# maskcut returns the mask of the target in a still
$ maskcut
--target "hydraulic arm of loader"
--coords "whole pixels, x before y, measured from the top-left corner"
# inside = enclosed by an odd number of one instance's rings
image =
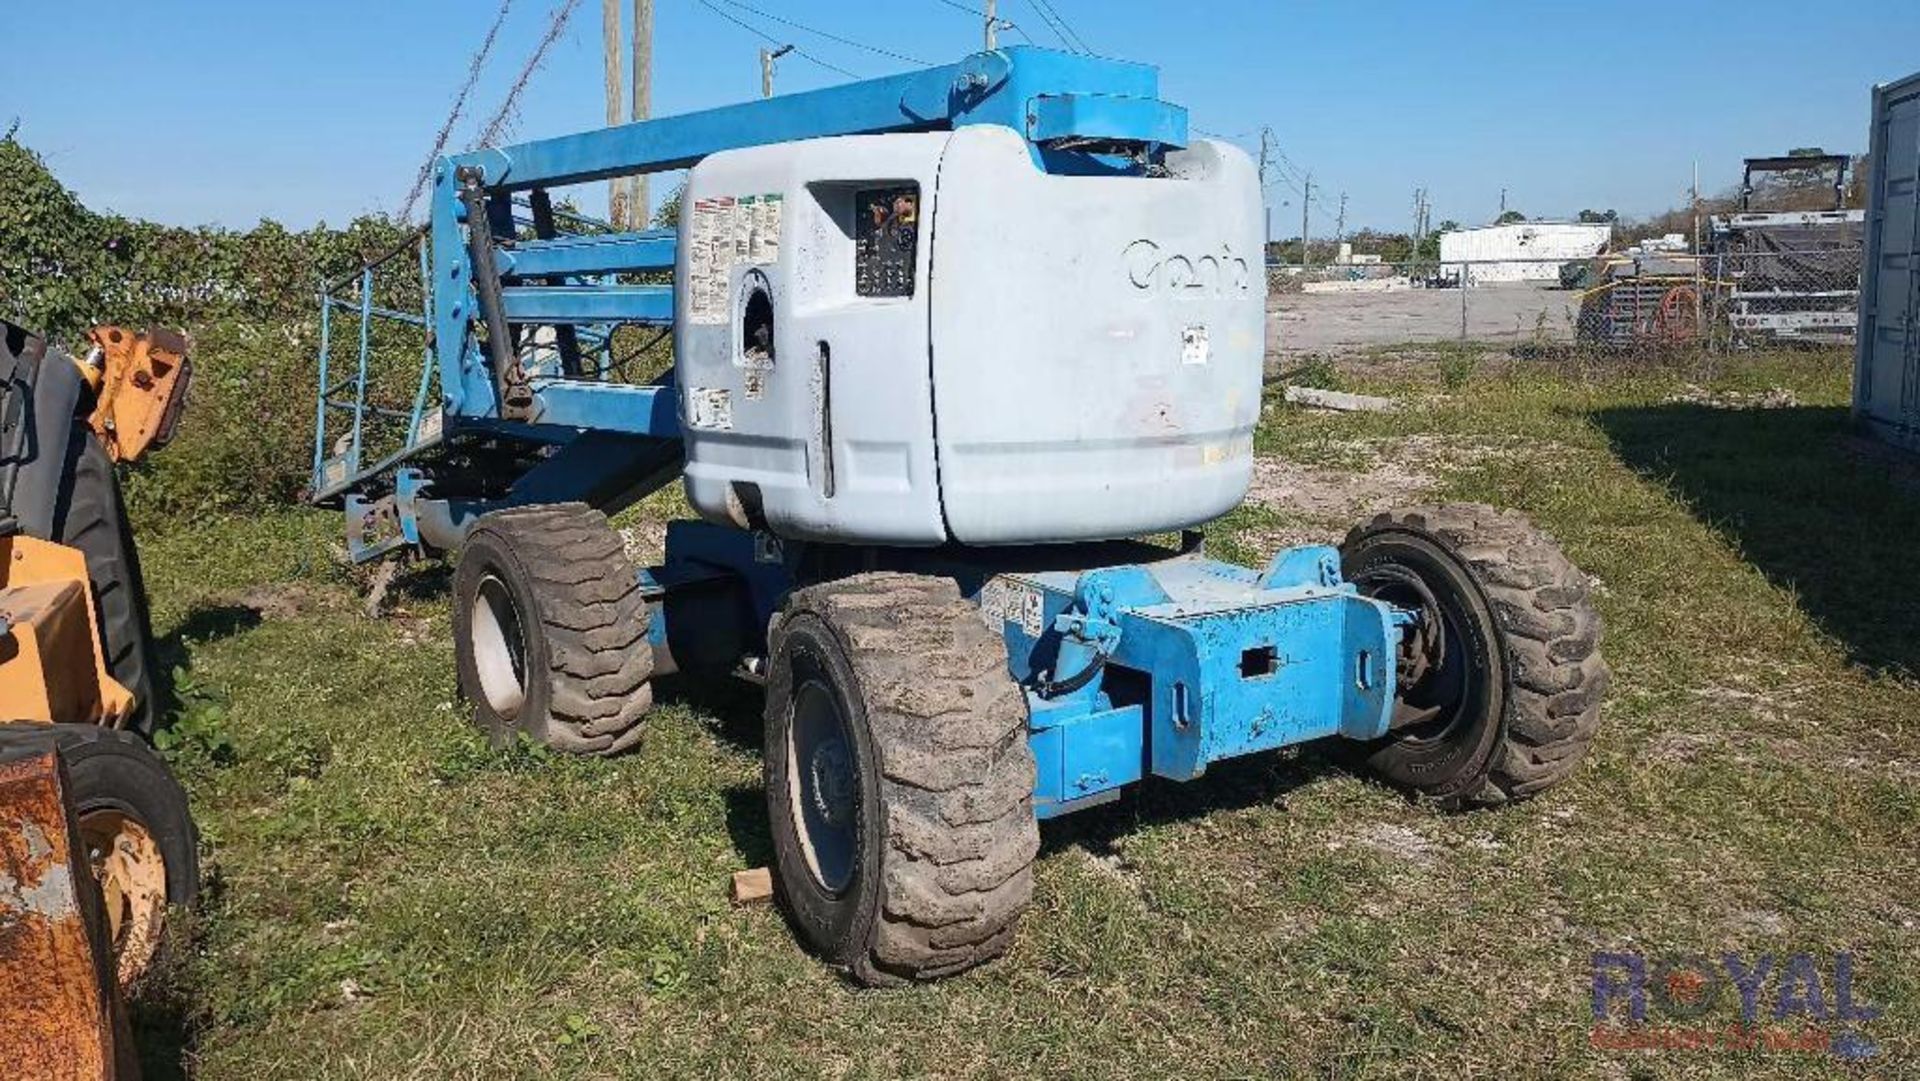
[[[157,327],[140,334],[118,326],[97,326],[88,333],[92,348],[81,363],[82,374],[96,390],[96,404],[87,421],[116,463],[136,460],[150,449],[159,449],[171,439],[192,378],[187,339],[177,332]]]

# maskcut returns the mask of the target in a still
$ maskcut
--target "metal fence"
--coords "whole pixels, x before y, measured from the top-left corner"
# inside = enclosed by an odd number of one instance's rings
[[[1856,329],[1861,257],[1858,247],[1705,254],[1662,252],[1607,255],[1585,260],[1506,259],[1463,262],[1358,263],[1322,266],[1268,266],[1269,306],[1274,315],[1276,346],[1283,353],[1342,353],[1419,342],[1470,341],[1619,353],[1680,350],[1721,351],[1787,344],[1849,345]]]

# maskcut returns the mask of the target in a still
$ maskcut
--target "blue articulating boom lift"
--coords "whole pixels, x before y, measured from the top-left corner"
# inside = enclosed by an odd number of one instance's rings
[[[1244,153],[1189,134],[1185,110],[1160,100],[1154,68],[1032,48],[1004,48],[924,71],[439,159],[433,170],[431,223],[415,244],[324,290],[315,501],[345,507],[353,558],[455,552],[454,627],[460,688],[490,732],[583,753],[617,753],[636,742],[655,678],[673,671],[731,673],[765,685],[767,790],[780,899],[807,944],[864,984],[924,979],[964,970],[1003,951],[1030,896],[1039,821],[1109,801],[1146,777],[1194,780],[1213,762],[1317,739],[1349,739],[1380,776],[1450,807],[1498,802],[1539,791],[1570,774],[1593,737],[1607,680],[1585,578],[1524,518],[1471,504],[1398,510],[1356,527],[1343,545],[1290,548],[1256,569],[1209,559],[1196,528],[1237,506],[1250,484],[1265,340],[1261,188]],[[687,168],[677,229],[619,232],[583,226],[553,195],[570,185]],[[662,565],[636,570],[605,517],[679,478],[698,519],[669,525]],[[623,378],[636,326],[671,334],[673,364],[650,382]],[[425,362],[416,376],[386,363],[409,333]],[[330,368],[337,343],[358,338],[358,355],[344,379]]]

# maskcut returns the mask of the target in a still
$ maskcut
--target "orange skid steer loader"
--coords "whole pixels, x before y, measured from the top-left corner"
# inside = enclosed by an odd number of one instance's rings
[[[89,333],[90,350],[76,358],[6,321],[0,321],[0,1060],[27,1077],[125,1077],[130,1058],[120,1000],[151,965],[164,940],[167,909],[192,902],[198,890],[197,837],[182,788],[146,743],[156,719],[155,669],[144,588],[114,469],[169,440],[190,380],[186,340],[175,332],[100,326]]]

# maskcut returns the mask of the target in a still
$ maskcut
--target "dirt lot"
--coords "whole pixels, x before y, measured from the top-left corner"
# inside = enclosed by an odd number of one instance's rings
[[[1402,289],[1384,292],[1276,293],[1269,300],[1268,347],[1269,355],[1342,354],[1403,343],[1452,341],[1461,338],[1462,291],[1453,289]],[[1539,283],[1505,283],[1476,286],[1465,291],[1468,338],[1485,342],[1513,342],[1537,339],[1571,341],[1578,308],[1578,293]]]
[[[424,566],[395,583],[395,611],[376,621],[362,615],[350,577],[327,557],[339,518],[310,512],[198,521],[146,539],[156,626],[184,693],[172,758],[188,785],[207,845],[208,889],[190,950],[140,1006],[150,1076],[207,1078],[996,1077],[1915,1077],[1920,1049],[1920,625],[1912,618],[1920,497],[1847,439],[1845,356],[1751,356],[1721,371],[1580,372],[1509,360],[1443,381],[1435,363],[1363,358],[1338,365],[1347,388],[1401,399],[1396,414],[1322,414],[1267,401],[1253,498],[1208,530],[1214,553],[1264,561],[1281,542],[1337,539],[1359,515],[1412,500],[1480,500],[1526,511],[1593,577],[1615,683],[1594,753],[1564,786],[1518,806],[1450,816],[1408,800],[1326,748],[1224,763],[1193,785],[1149,784],[1125,799],[1045,826],[1033,907],[1006,959],[958,980],[878,994],[851,988],[799,949],[777,910],[728,904],[729,873],[769,862],[757,694],[728,685],[664,687],[640,750],[611,760],[567,760],[530,747],[491,751],[455,698],[444,567]],[[1771,959],[1757,1025],[1794,1048],[1631,1050],[1595,1043],[1594,955]],[[1775,1013],[1794,954],[1817,970],[1825,1017]],[[1741,997],[1726,985],[1702,1017],[1650,1016],[1662,1032],[1734,1031]],[[1836,953],[1851,960],[1852,1020],[1837,1019]],[[665,492],[635,516],[643,527],[684,509]],[[1861,1062],[1832,1054],[1843,1035],[1872,1047]]]

